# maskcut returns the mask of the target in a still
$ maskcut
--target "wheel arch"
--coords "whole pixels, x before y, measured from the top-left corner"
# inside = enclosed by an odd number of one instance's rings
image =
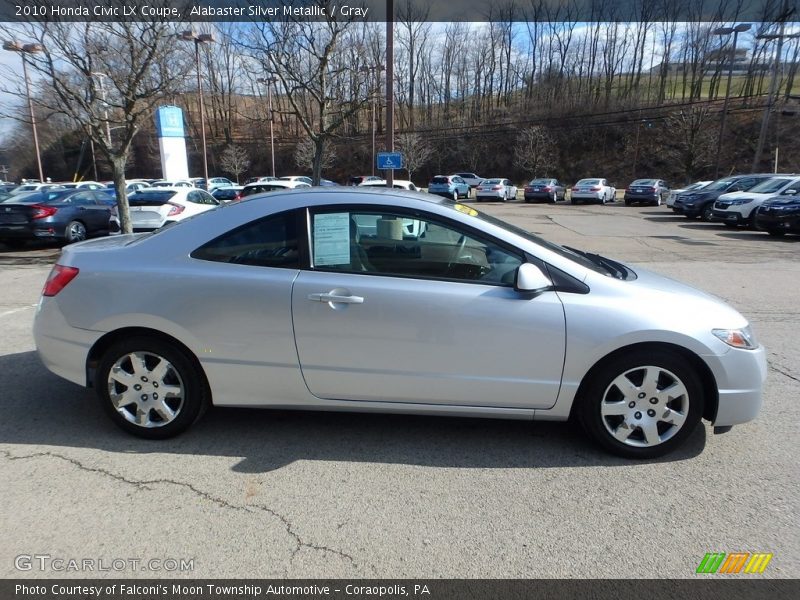
[[[87,356],[86,367],[86,385],[89,389],[94,387],[95,374],[104,353],[115,343],[126,338],[139,336],[150,337],[174,345],[184,352],[186,356],[201,373],[208,398],[211,398],[210,386],[204,369],[197,356],[191,349],[178,339],[159,330],[143,327],[126,327],[106,333],[94,343]]]
[[[702,417],[707,420],[713,422],[717,413],[719,397],[717,384],[712,371],[702,358],[692,351],[680,345],[664,342],[644,342],[627,345],[614,350],[601,358],[588,370],[581,380],[570,410],[570,419],[574,418],[577,406],[579,405],[588,384],[596,374],[604,368],[606,364],[622,355],[630,353],[644,353],[654,350],[667,350],[675,353],[686,359],[697,373],[700,379],[704,395],[704,408]]]

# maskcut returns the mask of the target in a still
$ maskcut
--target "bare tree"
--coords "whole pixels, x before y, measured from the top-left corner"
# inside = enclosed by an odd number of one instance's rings
[[[395,144],[403,154],[405,163],[405,168],[408,173],[409,180],[411,180],[414,172],[427,163],[433,154],[433,150],[429,144],[417,133],[404,133],[397,136]]]
[[[24,23],[0,28],[7,40],[17,38],[41,44],[41,51],[25,57],[30,68],[48,92],[37,97],[38,108],[51,114],[63,115],[93,141],[95,147],[110,163],[115,186],[122,232],[132,232],[125,183],[125,167],[133,140],[145,122],[151,119],[156,105],[168,94],[182,84],[181,74],[190,70],[172,59],[174,43],[173,23],[155,18],[142,22],[97,22],[86,23],[53,21]],[[168,4],[169,0],[154,0],[153,6]],[[5,84],[0,84],[0,91],[9,91]]]
[[[514,161],[517,166],[523,169],[533,178],[543,175],[555,166],[554,140],[550,134],[543,126],[533,126],[520,131],[514,149]]]
[[[220,157],[220,166],[226,172],[234,176],[238,186],[240,175],[248,170],[251,163],[248,153],[243,147],[230,144],[225,148]]]
[[[712,117],[708,105],[696,106],[692,105],[669,116],[666,120],[666,130],[669,142],[666,148],[666,155],[676,161],[686,175],[687,180],[694,180],[698,173],[712,164],[716,139],[714,134],[716,118]]]
[[[353,17],[341,18],[332,11],[332,0],[315,0],[313,4],[326,8],[324,21],[308,21],[299,16],[293,20],[260,22],[253,24],[257,34],[242,44],[251,52],[253,58],[266,61],[265,70],[279,79],[284,95],[302,128],[314,146],[312,177],[315,184],[319,184],[325,151],[343,124],[365,107],[374,90],[369,87],[377,78],[370,79],[362,70],[371,66],[368,56],[366,26],[356,24]],[[338,95],[343,89],[347,91],[346,98]],[[358,52],[344,52],[349,48]]]
[[[336,157],[336,151],[332,144],[327,140],[324,141],[321,153],[318,153],[319,144],[312,139],[307,137],[300,141],[295,148],[294,160],[298,167],[305,170],[312,170],[319,164],[320,171],[331,167],[335,163]],[[319,186],[319,179],[314,179],[315,184]]]

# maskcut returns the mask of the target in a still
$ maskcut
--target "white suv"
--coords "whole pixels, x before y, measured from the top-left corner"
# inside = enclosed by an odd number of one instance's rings
[[[800,176],[790,176],[777,176],[763,181],[749,190],[729,193],[721,195],[714,204],[711,217],[712,221],[723,222],[726,226],[733,227],[740,225],[746,225],[755,228],[755,221],[757,210],[766,200],[779,196],[789,196],[800,194]]]

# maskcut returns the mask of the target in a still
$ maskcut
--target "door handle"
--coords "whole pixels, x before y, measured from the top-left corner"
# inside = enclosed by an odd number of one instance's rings
[[[360,304],[364,303],[364,298],[359,296],[347,295],[340,295],[328,292],[330,293],[313,293],[308,295],[308,299],[312,301],[335,303],[354,304]]]

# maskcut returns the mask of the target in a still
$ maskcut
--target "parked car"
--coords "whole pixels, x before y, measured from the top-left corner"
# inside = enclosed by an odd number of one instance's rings
[[[475,188],[480,185],[484,178],[474,173],[468,172],[460,172],[455,174],[464,180],[471,188]]]
[[[586,178],[578,181],[571,190],[571,203],[575,205],[579,201],[599,203],[604,204],[608,202],[614,202],[616,197],[616,189],[608,184],[607,179],[597,178]]]
[[[1,191],[0,192],[0,203],[4,202],[5,201],[10,198],[14,198],[13,197],[9,192]]]
[[[161,230],[157,235],[86,242],[65,248],[46,282],[34,323],[35,344],[45,368],[75,384],[93,387],[110,418],[125,431],[146,438],[167,438],[188,429],[209,405],[216,405],[564,420],[574,416],[595,441],[611,452],[637,459],[654,458],[676,449],[695,433],[701,417],[711,420],[717,433],[757,417],[767,368],[766,353],[743,316],[720,300],[675,281],[594,253],[561,247],[469,207],[406,191],[355,189],[345,193],[317,188],[272,193],[269,202],[244,201]],[[424,236],[376,237],[369,232],[375,217],[387,233],[402,228],[391,222],[415,218],[426,225]]]
[[[128,197],[132,227],[134,232],[152,231],[195,215],[217,208],[222,203],[206,191],[192,187],[169,188],[157,187],[151,187],[136,191]],[[115,206],[111,212],[109,227],[110,235],[119,234],[121,230],[118,214]]]
[[[109,218],[114,201],[102,192],[93,190],[60,190],[38,191],[15,195],[2,204],[0,211],[0,241],[7,245],[19,247],[32,240],[62,241],[68,243],[82,241],[92,236],[108,234]]]
[[[358,186],[366,182],[374,181],[378,181],[383,180],[379,177],[370,175],[371,176],[367,176],[364,175],[360,176],[351,176],[348,181],[348,186]]]
[[[411,181],[394,179],[392,187],[396,189],[403,189],[411,191],[420,191]],[[387,187],[387,181],[379,178],[375,180],[371,179],[360,184],[358,187]]]
[[[202,188],[205,189],[210,193],[216,189],[220,187],[229,187],[239,185],[227,178],[221,177],[211,177],[209,181],[208,185]]]
[[[669,188],[664,180],[658,179],[636,179],[626,189],[624,195],[624,201],[626,206],[630,206],[634,203],[645,203],[659,206],[667,199],[669,192]]]
[[[240,200],[241,199],[244,186],[229,186],[225,187],[218,187],[210,194],[218,200],[226,203]]]
[[[151,187],[160,188],[193,188],[197,187],[192,180],[157,180],[151,183]]]
[[[320,179],[320,183],[319,186],[322,187],[337,187],[341,185],[336,182],[328,179]]]
[[[278,178],[281,181],[302,182],[310,186],[314,183],[313,182],[312,178],[307,176],[299,176],[293,175],[295,176],[284,176]]]
[[[105,188],[106,186],[98,182],[92,181],[82,181],[78,182],[60,182],[56,184],[65,189],[81,189],[100,190]]]
[[[34,183],[25,183],[18,186],[9,192],[13,195],[16,195],[30,192],[50,190],[65,189],[58,184],[48,183],[40,183],[36,182]]]
[[[151,187],[150,184],[144,181],[130,181],[126,183],[126,192],[129,194],[140,189]],[[115,186],[114,182],[110,182],[106,184],[105,188],[115,194]]]
[[[691,184],[684,188],[674,189],[670,190],[666,203],[666,206],[671,208],[674,204],[676,198],[679,195],[686,192],[689,192],[701,189],[713,182],[709,180],[703,180]]]
[[[244,185],[252,183],[260,182],[273,181],[278,180],[278,177],[268,176],[261,176],[257,177],[252,177],[245,180]]]
[[[767,232],[772,236],[778,237],[789,233],[800,234],[800,194],[785,194],[784,195],[767,200],[757,209],[756,218],[756,228]]]
[[[715,181],[701,189],[681,194],[677,197],[672,208],[675,213],[682,214],[691,220],[700,217],[706,221],[710,220],[713,212],[713,203],[723,194],[738,191],[746,191],[765,180],[775,176],[770,174],[754,174],[726,177]]]
[[[432,178],[428,185],[428,191],[429,193],[456,200],[460,198],[469,198],[471,193],[471,188],[462,177],[455,175],[446,176],[438,175]]]
[[[480,201],[485,199],[494,200],[498,200],[504,202],[516,199],[517,191],[517,187],[512,185],[508,179],[500,178],[484,179],[476,188],[476,200]]]
[[[524,198],[525,202],[529,202],[541,200],[554,203],[560,200],[565,200],[566,188],[563,184],[556,179],[552,178],[538,178],[530,181],[524,188]]]
[[[723,194],[714,202],[711,220],[724,223],[727,227],[735,227],[741,225],[746,225],[756,229],[756,216],[758,207],[771,198],[783,195],[795,195],[800,193],[800,178],[787,176],[768,178],[747,191]]]
[[[252,183],[244,186],[240,194],[241,199],[257,194],[278,191],[284,191],[288,189],[305,188],[312,187],[307,182],[295,180],[273,180],[275,181],[260,182]]]

